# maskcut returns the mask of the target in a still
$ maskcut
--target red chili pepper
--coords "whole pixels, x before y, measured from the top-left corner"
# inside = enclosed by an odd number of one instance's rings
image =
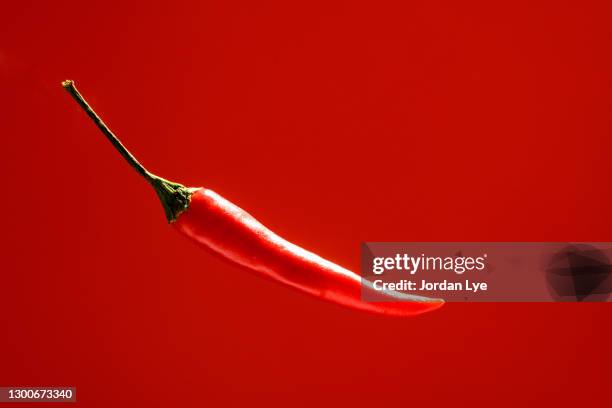
[[[61,83],[64,87],[86,112],[107,138],[137,172],[151,184],[161,201],[169,223],[177,230],[203,247],[247,269],[301,291],[329,301],[361,310],[397,316],[410,316],[439,308],[443,304],[443,300],[410,295],[392,291],[384,291],[385,302],[366,302],[361,299],[362,284],[364,290],[375,291],[371,283],[353,272],[339,266],[280,237],[263,225],[248,213],[211,190],[203,188],[189,188],[154,175],[146,170],[121,143],[77,91],[73,81],[68,80]],[[382,292],[376,291],[378,298]]]

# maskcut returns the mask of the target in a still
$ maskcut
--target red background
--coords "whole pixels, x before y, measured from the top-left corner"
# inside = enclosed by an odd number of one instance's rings
[[[70,77],[134,153],[154,172],[185,184],[210,187],[245,208],[282,235],[345,266],[357,269],[359,242],[369,241],[612,241],[611,143],[612,9],[610,1],[536,2],[445,1],[171,2],[4,1],[0,18],[0,115],[3,234],[0,282],[0,385],[76,385],[80,406],[378,406],[455,405],[478,406],[610,406],[610,304],[449,304],[437,312],[406,320],[367,315],[322,302],[246,273],[201,251],[168,227],[154,193],[123,162],[58,84]]]

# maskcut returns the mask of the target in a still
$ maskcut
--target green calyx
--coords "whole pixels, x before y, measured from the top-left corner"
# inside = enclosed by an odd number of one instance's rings
[[[200,188],[189,188],[177,183],[166,180],[151,173],[142,166],[138,161],[127,149],[90,106],[76,88],[73,80],[62,81],[62,85],[66,90],[81,107],[115,148],[130,165],[146,180],[151,184],[163,205],[166,216],[169,223],[176,221],[179,215],[188,209],[192,195]]]
[[[154,189],[160,200],[164,209],[166,217],[169,223],[176,221],[179,215],[188,209],[191,201],[191,197],[199,188],[189,188],[177,183],[172,182],[156,176],[152,175],[150,180],[148,180]]]

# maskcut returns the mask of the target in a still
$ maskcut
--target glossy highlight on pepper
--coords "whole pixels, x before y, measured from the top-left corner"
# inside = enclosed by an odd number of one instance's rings
[[[166,180],[147,171],[121,143],[80,94],[70,79],[61,83],[124,158],[155,190],[164,208],[168,221],[172,227],[202,247],[227,260],[257,274],[316,297],[355,309],[394,316],[411,316],[439,308],[444,304],[443,300],[410,295],[394,291],[376,291],[372,284],[355,273],[321,257],[284,239],[266,227],[247,212],[215,192],[205,188],[191,188]],[[361,299],[362,290],[377,292],[378,297],[383,296],[385,301],[377,302],[366,302]]]

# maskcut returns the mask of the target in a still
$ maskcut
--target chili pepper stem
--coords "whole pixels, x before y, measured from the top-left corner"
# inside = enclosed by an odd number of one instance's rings
[[[164,208],[167,219],[169,223],[176,221],[177,217],[189,207],[192,194],[199,188],[189,188],[177,183],[166,180],[151,173],[142,165],[138,161],[127,149],[96,113],[79,92],[75,86],[74,81],[70,80],[62,81],[62,85],[85,112],[109,141],[128,163],[132,167],[153,187],[161,202]]]

